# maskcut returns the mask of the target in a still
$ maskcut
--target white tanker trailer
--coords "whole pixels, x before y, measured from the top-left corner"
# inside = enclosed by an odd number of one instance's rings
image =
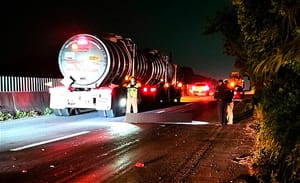
[[[134,76],[140,84],[140,105],[170,102],[180,102],[181,94],[181,87],[178,78],[178,66],[170,62],[170,55],[163,55],[156,50],[139,50],[135,49],[135,44],[129,39],[125,39],[118,35],[112,34],[108,34],[100,36],[95,36],[87,34],[78,34],[68,39],[63,45],[60,50],[58,60],[60,70],[64,78],[61,86],[54,87],[49,89],[50,95],[50,106],[54,111],[55,115],[64,116],[79,114],[81,109],[94,109],[99,111],[103,116],[110,117],[120,116],[125,114],[126,102],[126,88],[129,78]]]

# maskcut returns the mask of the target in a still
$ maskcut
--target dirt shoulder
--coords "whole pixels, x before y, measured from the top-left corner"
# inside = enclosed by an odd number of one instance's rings
[[[212,182],[220,182],[225,183],[229,182],[244,183],[244,182],[251,183],[258,182],[253,175],[254,173],[251,167],[251,159],[255,146],[255,132],[253,128],[253,118],[251,117],[246,119],[229,126],[219,127],[223,129],[221,129],[216,137],[215,142],[211,145],[198,164],[193,175],[192,175],[187,182],[204,182],[208,183]]]

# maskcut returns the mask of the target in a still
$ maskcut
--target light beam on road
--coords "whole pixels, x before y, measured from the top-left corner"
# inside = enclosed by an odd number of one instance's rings
[[[176,124],[191,125],[205,125],[209,124],[209,122],[201,121],[193,121],[191,122],[160,122],[163,124]]]
[[[89,133],[89,131],[81,131],[83,132],[76,133],[69,135],[53,139],[48,140],[35,143],[24,146],[18,147],[19,148],[10,149],[10,151],[17,151],[22,150],[36,146],[37,146],[53,142],[69,138],[76,136],[78,136],[84,134]]]

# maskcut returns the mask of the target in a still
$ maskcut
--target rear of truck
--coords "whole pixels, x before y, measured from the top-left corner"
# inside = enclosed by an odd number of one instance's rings
[[[140,50],[135,50],[135,44],[129,39],[125,39],[117,35],[103,35],[98,37],[87,34],[79,34],[72,37],[65,42],[61,48],[58,59],[60,71],[64,77],[60,87],[50,88],[50,106],[56,115],[68,115],[79,114],[81,109],[88,109],[97,110],[102,116],[111,117],[120,116],[125,114],[127,86],[130,77],[134,76],[141,86],[140,91],[141,101],[140,105],[149,105],[175,101],[180,102],[181,94],[181,88],[180,83],[177,79],[178,67],[176,64],[172,64],[169,56],[163,55],[159,51],[150,49]]]
[[[111,115],[110,112],[121,113],[125,111],[126,97],[126,91],[120,86],[125,82],[124,77],[130,70],[123,71],[122,76],[113,73],[116,67],[121,68],[124,64],[131,65],[127,63],[115,63],[117,62],[112,63],[112,59],[115,59],[116,55],[111,55],[112,48],[106,45],[110,43],[106,43],[94,36],[85,34],[80,34],[74,36],[67,40],[61,48],[58,59],[59,67],[61,72],[64,77],[62,81],[62,85],[54,88],[50,88],[50,109],[51,107],[56,115],[70,115],[78,113],[80,109],[93,109],[104,112],[104,115]],[[123,43],[117,44],[117,42],[114,49],[123,49],[123,57],[126,57],[127,62],[131,59],[130,55],[127,51],[127,48],[124,48]],[[120,69],[115,71],[121,72]],[[114,108],[114,111],[109,111]],[[117,114],[111,114],[114,116]]]

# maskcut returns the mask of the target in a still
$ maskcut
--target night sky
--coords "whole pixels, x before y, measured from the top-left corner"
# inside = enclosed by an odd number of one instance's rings
[[[96,35],[100,33],[116,33],[124,37],[131,38],[136,44],[138,48],[152,48],[167,51],[171,51],[173,55],[173,62],[180,65],[193,68],[194,73],[217,79],[227,77],[230,71],[234,69],[234,58],[223,55],[222,46],[223,44],[221,35],[202,35],[207,17],[213,16],[217,10],[223,9],[225,7],[231,6],[231,0],[196,0],[174,1],[155,0],[149,1],[144,0],[102,1],[92,1],[86,0],[81,3],[74,1],[59,1],[54,3],[54,1],[26,2],[19,3],[12,0],[6,5],[2,5],[1,19],[2,25],[2,40],[6,43],[2,45],[2,54],[5,54],[0,61],[0,75],[47,76],[60,76],[57,59],[60,47],[70,37],[79,33],[88,33]]]

